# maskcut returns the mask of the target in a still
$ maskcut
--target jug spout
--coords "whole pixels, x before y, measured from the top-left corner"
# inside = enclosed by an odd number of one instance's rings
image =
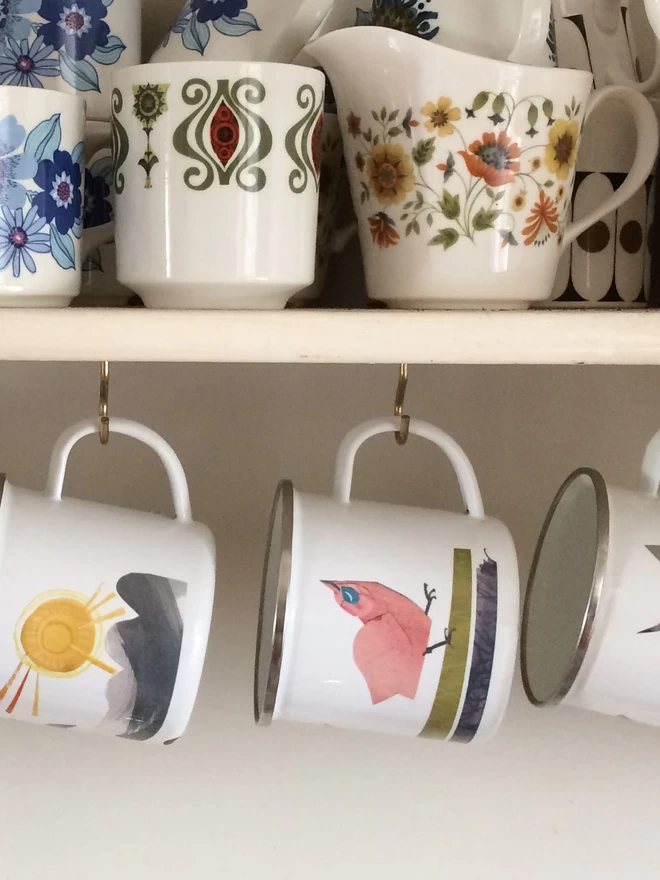
[[[357,85],[354,79],[363,80],[365,73],[377,65],[382,69],[387,67],[388,56],[400,55],[399,40],[403,35],[387,28],[361,26],[333,31],[309,43],[305,48],[305,52],[315,60],[326,72],[334,89],[343,86],[350,89],[350,84]]]

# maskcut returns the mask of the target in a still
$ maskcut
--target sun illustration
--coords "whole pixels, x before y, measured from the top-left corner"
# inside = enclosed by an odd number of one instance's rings
[[[104,622],[125,615],[125,608],[98,612],[118,596],[115,592],[103,595],[103,585],[90,597],[71,591],[59,591],[45,592],[36,597],[24,611],[16,627],[15,634],[16,649],[20,662],[5,685],[0,688],[0,704],[12,689],[23,668],[27,668],[6,710],[7,714],[12,714],[21,697],[30,673],[35,671],[36,677],[32,716],[39,717],[39,683],[41,675],[56,678],[70,678],[83,673],[93,666],[113,675],[118,671],[97,657],[104,640]]]

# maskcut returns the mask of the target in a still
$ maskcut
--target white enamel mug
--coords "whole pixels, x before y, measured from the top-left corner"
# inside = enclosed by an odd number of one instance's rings
[[[551,506],[540,536],[528,585],[523,622],[522,659],[523,680],[528,697],[537,706],[564,704],[610,715],[620,715],[639,722],[660,726],[660,531],[660,433],[655,436],[646,450],[639,491],[610,486],[596,470],[579,469],[566,480]]]
[[[207,60],[220,61],[262,61],[291,62],[322,23],[336,0],[278,0],[277,4],[269,0],[187,0],[162,45],[153,55],[151,62],[192,61],[202,56]]]
[[[338,452],[333,498],[300,494],[287,480],[279,485],[273,509],[264,575],[255,672],[255,716],[259,723],[286,720],[412,736],[422,736],[467,743],[486,739],[496,732],[505,713],[512,680],[517,644],[519,599],[516,551],[505,525],[485,516],[475,473],[464,451],[445,433],[423,421],[411,420],[410,432],[431,441],[449,457],[459,480],[467,514],[350,500],[354,461],[361,444],[374,436],[398,430],[400,421],[390,418],[362,423],[347,435]]]
[[[188,487],[183,467],[173,450],[158,434],[137,423],[113,417],[111,432],[128,435],[151,447],[159,456],[170,479],[176,519],[62,497],[65,472],[71,450],[81,438],[98,433],[98,419],[80,422],[63,433],[53,451],[46,490],[42,493],[11,486],[2,476],[0,486],[0,717],[168,745],[183,734],[193,709],[201,675],[211,617],[215,578],[215,547],[210,531],[192,520]]]
[[[430,0],[422,4],[415,0],[373,0],[369,9],[358,10],[357,24],[389,27],[453,49],[497,60],[548,67],[557,66],[551,44],[551,0],[501,0],[497,4],[490,0]]]

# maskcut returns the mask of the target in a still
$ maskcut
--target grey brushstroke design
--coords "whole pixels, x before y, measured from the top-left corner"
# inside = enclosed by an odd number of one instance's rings
[[[654,545],[647,545],[646,547],[656,559],[656,560],[660,561],[660,546]],[[638,634],[642,634],[655,633],[660,632],[660,622],[657,625],[650,627],[639,632]]]
[[[155,575],[131,573],[118,580],[116,591],[124,602],[137,613],[138,617],[111,626],[106,638],[106,651],[123,669],[108,682],[106,693],[110,709],[102,725],[105,732],[123,738],[144,741],[152,738],[160,731],[168,714],[178,672],[183,635],[183,622],[177,601],[186,596],[187,584]]]
[[[470,743],[474,738],[481,724],[486,705],[491,681],[495,652],[498,612],[498,564],[486,554],[486,560],[478,567],[476,582],[476,606],[474,644],[468,686],[460,719],[451,740],[463,743]]]

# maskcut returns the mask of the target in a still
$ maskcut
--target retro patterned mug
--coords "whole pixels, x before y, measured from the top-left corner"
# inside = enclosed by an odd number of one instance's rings
[[[0,84],[52,89],[79,95],[87,100],[87,119],[108,121],[110,117],[110,92],[114,71],[120,67],[139,63],[141,56],[141,22],[142,4],[136,0],[9,0],[2,13],[2,39],[0,43]]]
[[[319,194],[320,154],[325,77],[318,71],[293,65],[228,62],[149,64],[118,72],[113,95],[118,280],[139,294],[147,307],[191,309],[282,309],[290,297],[313,282]]]
[[[396,308],[524,308],[550,297],[562,250],[596,221],[626,202],[645,183],[655,164],[658,146],[658,126],[654,111],[644,96],[624,87],[609,87],[592,93],[593,75],[584,72],[525,66],[476,57],[381,28],[365,27],[333,32],[310,44],[307,50],[328,72],[337,100],[355,209],[358,217],[369,295]],[[637,136],[636,156],[624,184],[576,223],[567,223],[583,124],[599,104],[624,101]]]
[[[192,61],[196,54],[208,60],[221,61],[257,61],[292,62],[331,10],[335,0],[261,0],[187,0],[162,45],[151,58],[152,62]]]
[[[84,146],[84,101],[77,97],[42,90],[5,86],[0,89],[0,307],[60,307],[68,305],[79,292],[81,278]]]
[[[287,480],[279,485],[273,508],[263,582],[255,673],[255,716],[259,723],[286,720],[471,743],[493,736],[503,719],[510,691],[517,648],[519,597],[517,558],[511,535],[503,524],[485,516],[475,473],[464,451],[446,434],[426,422],[411,420],[409,432],[431,441],[449,457],[459,480],[467,514],[350,500],[354,460],[361,445],[373,436],[398,430],[398,419],[382,419],[361,424],[347,435],[338,452],[333,498],[299,494]]]
[[[539,539],[529,579],[523,617],[522,666],[524,687],[531,702],[541,707],[560,703],[610,715],[621,715],[638,722],[660,726],[660,683],[657,672],[660,662],[660,508],[657,491],[660,485],[660,431],[649,443],[644,458],[638,491],[609,485],[597,470],[580,468],[565,481],[552,504]]]
[[[98,432],[98,419],[80,422],[63,433],[53,451],[46,490],[42,493],[13,487],[0,476],[0,700],[0,717],[141,741],[168,744],[182,735],[192,712],[201,675],[211,617],[215,577],[215,547],[210,531],[192,520],[187,482],[181,463],[172,449],[158,434],[137,423],[113,417],[112,433],[124,434],[150,446],[159,455],[170,479],[176,519],[62,497],[66,466],[72,448],[80,439]]]

